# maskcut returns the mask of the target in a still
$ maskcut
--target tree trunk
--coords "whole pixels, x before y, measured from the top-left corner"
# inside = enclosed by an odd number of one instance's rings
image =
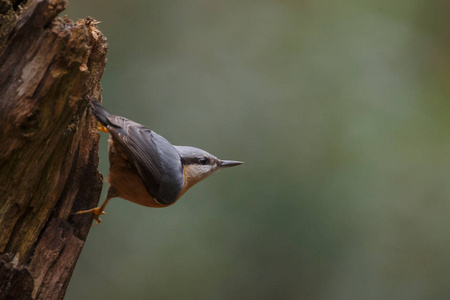
[[[62,299],[92,223],[92,215],[72,215],[76,211],[97,206],[102,186],[101,176],[98,172],[98,142],[97,123],[90,114],[88,97],[92,96],[100,98],[101,92],[100,81],[106,61],[107,42],[96,26],[96,21],[90,18],[75,23],[65,18],[56,17],[68,4],[63,0],[0,0],[0,299]]]

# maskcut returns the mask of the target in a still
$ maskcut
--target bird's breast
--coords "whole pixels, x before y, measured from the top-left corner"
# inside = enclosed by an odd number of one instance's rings
[[[138,172],[132,167],[128,158],[125,152],[117,142],[116,144],[111,136],[108,142],[109,142],[109,149],[110,171],[108,181],[117,193],[117,197],[119,197],[137,204],[149,207],[166,207],[172,204],[160,204],[148,193]]]

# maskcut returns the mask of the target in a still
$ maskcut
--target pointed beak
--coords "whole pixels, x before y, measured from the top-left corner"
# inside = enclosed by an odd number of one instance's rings
[[[221,160],[219,164],[219,167],[229,167],[236,166],[242,164],[243,164],[243,162],[237,161],[225,160]]]

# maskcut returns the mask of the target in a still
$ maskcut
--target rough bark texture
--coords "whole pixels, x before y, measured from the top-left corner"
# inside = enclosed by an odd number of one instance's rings
[[[93,96],[99,98],[101,93],[100,80],[105,65],[107,48],[106,40],[97,28],[95,20],[88,18],[75,23],[65,18],[56,18],[66,5],[65,0],[0,0],[0,299],[62,299],[92,222],[92,215],[72,215],[76,211],[97,206],[102,184],[101,176],[98,172],[98,142],[97,123],[90,114],[88,97]]]

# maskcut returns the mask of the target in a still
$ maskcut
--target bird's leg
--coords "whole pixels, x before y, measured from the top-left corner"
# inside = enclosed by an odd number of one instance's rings
[[[107,204],[111,197],[107,197],[102,205],[102,206],[94,208],[87,210],[80,211],[75,214],[83,214],[90,213],[94,213],[94,218],[97,222],[96,224],[92,224],[94,225],[92,226],[97,225],[103,221],[99,218],[99,217],[104,214],[105,214],[104,210]]]
[[[107,133],[109,132],[108,129],[102,124],[100,122],[97,129],[100,131]]]

